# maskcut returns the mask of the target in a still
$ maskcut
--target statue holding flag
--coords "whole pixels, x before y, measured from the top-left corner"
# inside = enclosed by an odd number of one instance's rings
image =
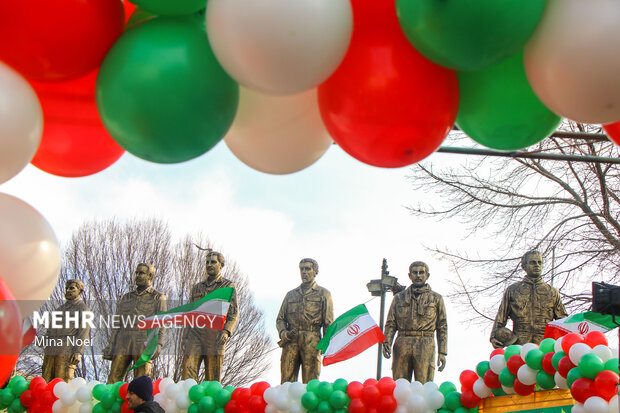
[[[154,289],[152,285],[155,274],[155,269],[151,264],[141,263],[136,266],[135,275],[136,289],[123,295],[117,305],[115,317],[119,322],[116,328],[112,328],[110,340],[108,345],[103,352],[104,359],[112,360],[108,380],[108,384],[124,381],[129,365],[137,360],[140,356],[147,340],[147,332],[138,328],[133,322],[123,322],[123,320],[137,320],[138,316],[150,317],[167,309],[167,304],[165,295]],[[145,375],[150,376],[151,372],[151,362],[148,361],[135,369],[134,376],[137,377]],[[164,329],[160,329],[158,333],[157,346],[152,358],[156,358],[159,354],[163,341]]]
[[[183,337],[184,345],[184,355],[182,365],[182,380],[192,378],[197,381],[200,365],[204,360],[205,366],[205,381],[220,381],[224,354],[225,344],[234,331],[238,317],[238,304],[236,291],[233,290],[230,303],[220,304],[227,306],[227,311],[222,325],[186,327]],[[218,289],[228,287],[235,287],[233,282],[221,276],[221,271],[225,263],[224,256],[220,252],[210,251],[206,257],[206,279],[194,285],[191,290],[191,302],[198,301]]]
[[[515,344],[540,343],[545,335],[545,327],[551,321],[567,317],[566,311],[559,294],[558,290],[544,282],[541,277],[543,265],[542,255],[539,251],[533,250],[528,252],[522,257],[521,264],[526,273],[523,280],[509,286],[505,292],[492,329],[490,340],[495,348],[505,347],[508,343],[501,338],[499,332],[506,326],[508,319],[512,319],[514,335],[517,339]]]
[[[319,379],[321,360],[319,351],[316,347],[321,339],[321,328],[324,334],[333,321],[333,306],[330,292],[326,289],[317,285],[314,279],[318,273],[318,264],[316,260],[304,257],[299,264],[302,282],[300,286],[286,294],[277,317],[276,324],[280,339],[278,345],[282,347],[281,364],[281,382],[297,382],[300,368],[302,369],[302,382],[307,383],[313,379]]]
[[[446,362],[447,348],[447,320],[445,307],[441,295],[431,290],[430,286],[426,282],[430,275],[428,267],[424,262],[416,261],[409,266],[409,275],[412,285],[405,290],[395,295],[389,310],[384,333],[386,338],[383,344],[383,355],[387,358],[391,358],[393,336],[398,332],[394,346],[394,359],[392,363],[393,379],[404,378],[411,381],[413,373],[416,381],[423,383],[433,380],[435,367],[435,348],[434,335],[437,335],[438,357],[437,362],[439,371],[443,370]]]

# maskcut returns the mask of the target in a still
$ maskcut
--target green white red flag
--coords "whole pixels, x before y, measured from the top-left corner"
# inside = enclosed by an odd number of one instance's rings
[[[556,339],[569,333],[577,333],[584,335],[592,331],[599,331],[605,333],[619,326],[613,320],[612,315],[605,315],[589,311],[589,312],[580,313],[548,323],[545,329],[545,338],[552,338]]]
[[[316,348],[322,351],[324,356],[323,361],[323,365],[325,366],[352,358],[375,344],[383,342],[385,338],[382,331],[370,315],[365,305],[361,304],[346,312],[336,319],[328,328],[324,336],[318,344]]]

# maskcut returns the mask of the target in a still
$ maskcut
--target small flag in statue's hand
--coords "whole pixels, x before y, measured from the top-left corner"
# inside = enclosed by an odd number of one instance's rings
[[[324,366],[346,360],[359,354],[375,344],[383,342],[385,338],[382,331],[370,315],[365,305],[361,304],[343,314],[339,317],[330,325],[321,341],[318,344],[316,348],[322,351],[324,355],[323,362]]]
[[[592,331],[600,331],[605,333],[619,326],[613,320],[612,315],[605,315],[589,311],[589,312],[580,313],[564,318],[552,321],[548,323],[545,329],[545,338],[552,338],[556,339],[569,333],[577,333],[584,335]]]

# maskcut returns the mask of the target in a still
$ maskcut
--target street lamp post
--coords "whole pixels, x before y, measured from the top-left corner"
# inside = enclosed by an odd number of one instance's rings
[[[380,302],[380,320],[379,318],[381,332],[384,330],[385,304],[385,296],[387,291],[392,291],[393,294],[403,290],[405,288],[397,282],[397,278],[389,275],[389,271],[387,269],[387,261],[384,257],[382,264],[381,271],[381,279],[374,279],[367,283],[367,287],[372,296],[377,296],[381,297]],[[383,356],[382,353],[382,343],[378,343],[377,370],[377,380],[381,379],[382,361]]]

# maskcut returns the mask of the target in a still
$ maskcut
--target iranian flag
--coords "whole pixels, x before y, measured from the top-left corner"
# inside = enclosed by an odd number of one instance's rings
[[[216,329],[221,331],[224,325],[230,303],[234,290],[231,286],[215,290],[201,299],[157,314],[151,317],[146,318],[139,323],[137,329],[150,329],[163,327],[173,325],[177,325]]]
[[[590,311],[590,312],[579,313],[571,316],[553,321],[547,324],[545,331],[545,338],[552,338],[556,339],[569,333],[577,333],[584,335],[592,331],[599,331],[605,333],[619,326],[613,320],[612,315],[604,315]]]
[[[369,313],[365,305],[361,304],[343,314],[339,317],[330,325],[321,341],[318,344],[316,348],[322,351],[324,355],[323,364],[325,366],[352,358],[375,344],[383,342],[385,338],[380,328],[372,318]]]

